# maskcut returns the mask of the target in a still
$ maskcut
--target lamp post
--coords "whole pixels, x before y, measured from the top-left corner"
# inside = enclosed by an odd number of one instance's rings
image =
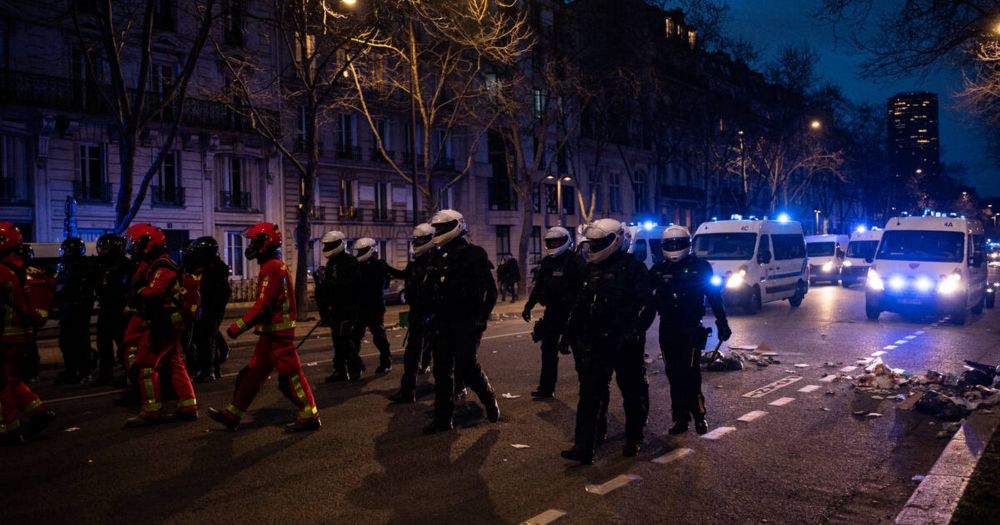
[[[568,175],[558,177],[550,174],[546,176],[546,180],[555,180],[556,184],[558,215],[559,219],[557,225],[565,228],[565,207],[563,206],[562,189],[562,182],[571,182],[573,178]]]
[[[814,208],[815,222],[815,234],[818,235],[820,234],[820,221],[819,217],[821,212],[818,208]]]

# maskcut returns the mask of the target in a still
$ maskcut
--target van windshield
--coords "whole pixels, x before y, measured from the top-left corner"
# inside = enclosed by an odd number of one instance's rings
[[[694,253],[698,257],[713,260],[750,260],[753,256],[757,238],[757,233],[732,232],[734,233],[722,233],[700,234],[695,237]]]
[[[851,241],[848,246],[847,257],[852,258],[861,258],[865,259],[874,258],[875,253],[878,246],[878,241],[872,240],[867,241]]]
[[[809,257],[833,256],[835,252],[835,242],[815,242],[807,244],[807,253]]]
[[[908,230],[895,230],[885,232],[877,254],[877,259],[937,262],[962,262],[964,253],[964,235],[959,232]]]

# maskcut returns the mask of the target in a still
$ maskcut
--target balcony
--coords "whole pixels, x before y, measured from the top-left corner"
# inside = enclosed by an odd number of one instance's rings
[[[90,114],[110,116],[112,112],[100,94],[101,90],[108,88],[92,82],[85,82],[54,76],[0,69],[0,101],[6,104]],[[222,102],[188,97],[186,101],[183,123],[184,127],[228,131],[252,131],[258,123],[251,117],[232,110]],[[274,129],[278,129],[279,116],[276,111],[261,110],[261,117]],[[156,121],[170,121],[175,115],[174,108],[168,107],[153,116]],[[149,92],[147,100],[150,105],[156,104],[158,93]],[[134,97],[135,91],[129,90]]]
[[[321,221],[325,220],[326,216],[326,208],[322,206],[313,206],[309,218],[312,220],[316,220]]]
[[[386,162],[386,160],[383,156],[381,151],[377,148],[372,148],[371,153],[371,157],[372,161],[377,162]],[[395,156],[395,152],[391,150],[385,149],[385,156],[390,160],[394,160]]]
[[[361,152],[361,148],[358,146],[350,145],[346,145],[340,144],[337,151],[339,159],[353,160],[358,161],[362,159]]]
[[[160,207],[185,207],[185,188],[174,186],[152,186],[152,205]]]
[[[223,210],[248,211],[252,209],[251,204],[251,197],[250,192],[241,192],[221,191],[220,194],[219,207]]]
[[[80,181],[73,181],[73,196],[78,202],[83,203],[108,204],[112,202],[112,188],[111,184],[106,182],[95,184],[85,184]]]
[[[342,222],[357,222],[387,224],[408,224],[412,222],[413,218],[413,210],[403,210],[379,208],[340,208],[339,219]]]

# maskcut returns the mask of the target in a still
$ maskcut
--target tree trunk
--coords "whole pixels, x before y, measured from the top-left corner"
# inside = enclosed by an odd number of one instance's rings
[[[126,219],[130,208],[132,204],[134,168],[137,146],[139,138],[137,132],[131,128],[123,131],[119,141],[119,186],[116,198],[115,209],[115,220],[114,229],[116,233],[123,234],[128,225]]]
[[[534,213],[530,199],[526,199],[522,211],[521,230],[518,241],[518,254],[517,258],[521,274],[521,279],[523,295],[527,298],[528,281],[527,276],[529,275],[528,268],[528,255],[530,239],[533,226]]]

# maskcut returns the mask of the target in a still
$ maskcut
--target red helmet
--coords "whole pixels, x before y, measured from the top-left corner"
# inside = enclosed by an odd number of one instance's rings
[[[253,259],[270,258],[281,247],[282,241],[282,237],[280,229],[276,224],[265,222],[254,225],[244,234],[249,242],[245,250],[245,255],[247,259]]]
[[[0,255],[5,255],[9,252],[19,247],[23,242],[23,237],[17,226],[10,222],[0,222]]]
[[[160,228],[148,224],[142,223],[131,226],[126,232],[125,236],[127,241],[126,252],[132,257],[138,259],[151,259],[157,257],[165,251],[166,247],[166,236]]]

